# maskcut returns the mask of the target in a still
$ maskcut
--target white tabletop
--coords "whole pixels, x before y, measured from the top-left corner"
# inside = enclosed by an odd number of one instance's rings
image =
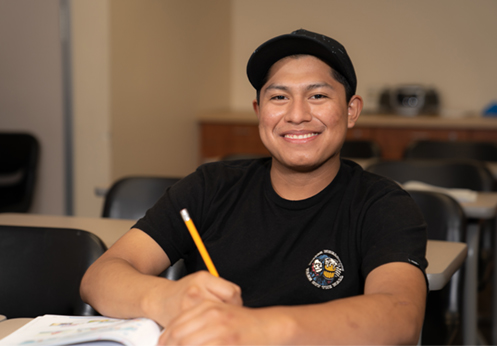
[[[468,218],[485,219],[491,219],[497,216],[497,192],[478,192],[476,201],[472,202],[460,202],[465,214]]]
[[[428,240],[427,247],[426,257],[429,263],[426,272],[429,282],[430,290],[438,290],[442,289],[456,271],[462,266],[467,255],[467,246],[465,243]]]

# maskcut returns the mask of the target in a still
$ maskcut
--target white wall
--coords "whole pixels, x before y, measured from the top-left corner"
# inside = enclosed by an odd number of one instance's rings
[[[59,31],[59,0],[34,1],[30,0],[1,0],[0,5],[0,131],[25,131],[33,133],[39,140],[41,145],[41,159],[32,212],[59,215],[65,213],[64,198],[64,149],[63,126],[62,71]]]

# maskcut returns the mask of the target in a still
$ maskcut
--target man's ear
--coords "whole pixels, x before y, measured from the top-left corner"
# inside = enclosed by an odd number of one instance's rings
[[[258,119],[259,120],[260,120],[259,111],[259,105],[256,99],[254,99],[253,102],[253,108],[255,112]]]
[[[348,107],[348,128],[353,128],[357,120],[358,119],[363,107],[363,99],[358,95],[354,95],[349,102]]]

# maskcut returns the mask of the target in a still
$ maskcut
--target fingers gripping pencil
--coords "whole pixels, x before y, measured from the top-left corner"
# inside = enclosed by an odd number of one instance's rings
[[[188,213],[187,209],[181,209],[180,213],[194,241],[201,255],[203,260],[206,265],[209,272],[214,276],[219,277],[219,275],[213,263],[197,230],[195,226]]]

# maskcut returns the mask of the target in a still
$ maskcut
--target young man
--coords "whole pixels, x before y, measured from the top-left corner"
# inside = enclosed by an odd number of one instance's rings
[[[298,30],[290,34],[279,36],[261,45],[250,58],[247,69],[248,77],[258,94],[253,106],[258,118],[261,139],[272,155],[269,159],[247,160],[206,164],[168,190],[157,204],[89,269],[83,280],[81,288],[82,297],[102,314],[117,317],[149,317],[165,327],[160,344],[416,344],[422,327],[427,287],[424,273],[426,237],[424,221],[410,197],[393,182],[365,172],[355,163],[340,159],[340,149],[345,139],[347,129],[353,127],[362,109],[362,99],[355,94],[356,78],[353,66],[343,46],[331,38],[304,30]],[[200,233],[221,278],[208,274],[179,213],[182,208],[187,208]],[[156,276],[180,258],[184,258],[190,275],[175,282]]]

